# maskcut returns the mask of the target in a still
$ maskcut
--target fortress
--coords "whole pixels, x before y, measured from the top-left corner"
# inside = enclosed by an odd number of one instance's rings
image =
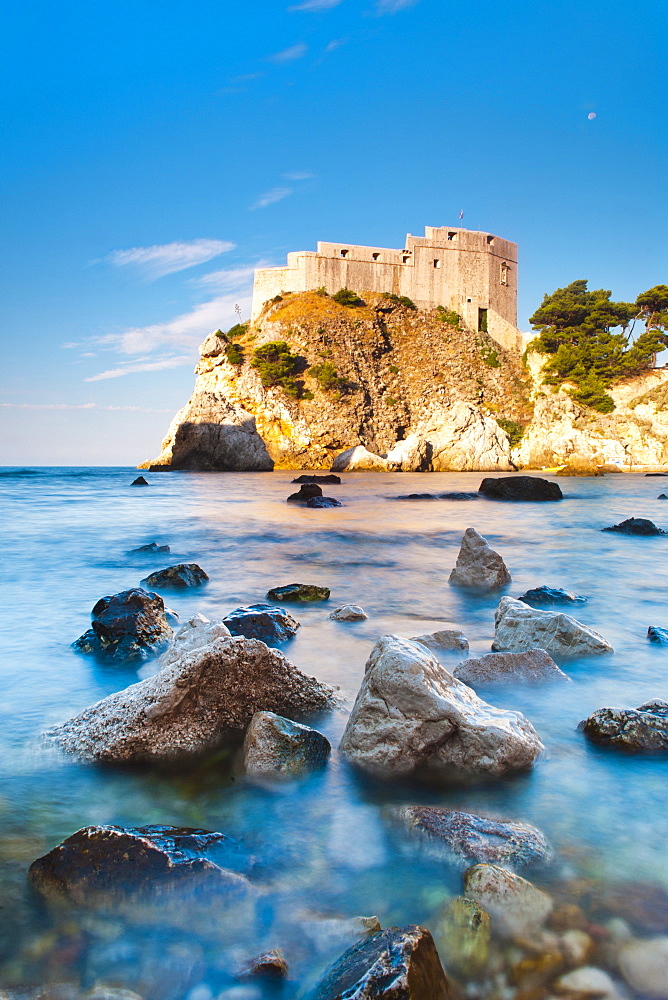
[[[522,336],[517,328],[517,245],[488,233],[448,227],[426,227],[424,238],[407,235],[404,250],[322,242],[318,242],[316,251],[298,251],[287,254],[287,266],[257,269],[255,275],[251,319],[255,320],[268,300],[281,293],[313,290],[323,287],[330,295],[345,287],[361,294],[365,292],[390,293],[410,298],[419,309],[432,309],[440,305],[457,312],[469,329],[486,332],[503,347],[510,350],[522,350]]]

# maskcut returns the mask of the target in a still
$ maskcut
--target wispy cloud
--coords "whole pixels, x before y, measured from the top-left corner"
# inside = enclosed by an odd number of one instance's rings
[[[252,210],[263,208],[282,200],[292,194],[294,190],[286,187],[276,187],[262,195],[249,207]]]
[[[296,171],[294,172],[289,172],[282,175],[285,179],[295,181],[301,181],[313,178],[314,174],[308,171]]]
[[[229,241],[205,239],[199,239],[186,242],[174,242],[166,244],[115,250],[110,253],[106,259],[117,267],[130,267],[136,269],[148,280],[153,280],[206,262],[234,248],[235,244]]]
[[[376,7],[376,11],[379,15],[395,13],[401,10],[414,5],[419,1],[417,0],[377,0]]]
[[[308,46],[304,43],[298,43],[274,54],[268,57],[271,62],[281,64],[293,61],[302,58],[308,50]]]
[[[128,406],[100,405],[96,403],[84,403],[80,404],[62,403],[43,404],[12,403],[2,402],[0,407],[7,408],[34,410],[67,411],[87,410],[132,412],[151,413],[170,413],[173,411],[169,409],[148,408],[136,406]]]
[[[297,11],[316,12],[333,8],[341,4],[344,0],[303,0],[303,2],[288,7],[288,11]]]
[[[147,372],[155,372],[191,364],[193,360],[192,354],[165,358],[153,361],[144,361],[130,362],[122,366],[104,371],[85,379],[86,382],[94,382],[122,377],[126,375]]]
[[[268,262],[260,260],[253,266],[220,270],[208,273],[191,281],[192,285],[209,289],[216,292],[226,292],[241,289],[253,280],[255,268],[260,267],[270,266]]]
[[[332,39],[327,45],[325,49],[325,54],[329,53],[346,44],[347,39],[344,38],[340,39]]]

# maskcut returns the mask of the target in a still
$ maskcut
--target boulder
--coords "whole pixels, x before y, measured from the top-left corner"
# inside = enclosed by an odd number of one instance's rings
[[[443,629],[430,634],[424,634],[417,636],[411,637],[411,642],[418,642],[429,649],[440,650],[469,650],[469,644],[467,638],[460,630],[454,629]]]
[[[448,500],[463,501],[479,499],[479,495],[476,493],[452,492],[440,493],[442,494],[416,493],[398,496],[394,499],[403,500]]]
[[[539,477],[527,476],[511,476],[500,478],[485,478],[479,488],[479,493],[491,499],[516,501],[547,502],[561,500],[563,495],[559,485]]]
[[[497,709],[481,700],[465,685],[455,679],[421,644],[389,634],[378,640],[366,665],[364,678],[341,741],[340,750],[346,758],[363,769],[379,776],[407,775],[423,770],[445,778],[486,774],[497,775],[529,767],[544,748],[534,729],[521,713]]]
[[[303,474],[291,481],[295,484],[310,483],[341,484],[342,480],[339,476],[332,474],[328,474],[323,476],[306,474]]]
[[[489,591],[503,587],[511,581],[511,576],[501,556],[489,546],[485,538],[473,528],[467,528],[463,536],[456,564],[450,575],[449,582],[454,585],[481,591]]]
[[[201,586],[209,580],[208,575],[195,563],[189,564],[179,564],[154,572],[140,582],[153,587],[185,588]]]
[[[647,478],[664,477],[668,476],[668,473],[656,472],[654,473],[646,473],[645,476]]]
[[[432,447],[425,439],[416,434],[410,434],[407,438],[396,443],[386,456],[389,471],[417,472],[430,470]]]
[[[323,496],[322,489],[317,483],[305,483],[300,486],[300,490],[287,497],[287,502],[298,503],[306,503],[309,499]]]
[[[335,609],[329,616],[330,620],[341,621],[355,621],[366,620],[368,616],[361,607],[348,604]]]
[[[283,602],[288,601],[306,603],[329,600],[330,592],[328,588],[311,585],[296,583],[272,589],[266,594],[269,599]]]
[[[668,629],[656,626],[649,626],[647,635],[651,642],[661,645],[668,645]]]
[[[283,609],[264,604],[256,604],[235,609],[226,616],[223,622],[233,636],[244,636],[249,639],[260,639],[265,643],[283,642],[293,638],[300,626],[299,622]]]
[[[529,605],[560,604],[564,604],[585,603],[588,598],[577,595],[560,588],[554,588],[547,586],[542,586],[527,591],[517,599]]]
[[[544,649],[532,649],[525,652],[509,652],[489,653],[477,658],[468,658],[458,665],[453,671],[454,676],[459,680],[475,688],[479,684],[543,683],[553,681],[570,681],[568,677],[557,665],[549,654]]]
[[[236,974],[236,978],[243,979],[257,977],[276,980],[288,978],[288,964],[281,949],[275,949],[256,956],[245,962]]]
[[[231,638],[231,633],[223,622],[212,622],[203,615],[198,613],[185,622],[174,635],[171,643],[161,659],[160,664],[162,668],[174,662],[187,653],[207,645],[218,638]]]
[[[172,630],[167,621],[163,599],[157,594],[137,588],[102,598],[94,605],[91,613],[92,627],[71,645],[81,652],[118,660],[143,660],[162,651],[172,637]]]
[[[656,498],[659,499],[668,499],[668,495],[662,493]]]
[[[632,751],[668,751],[668,702],[661,700],[655,700],[645,704],[634,710],[630,709],[602,708],[591,714],[581,725],[584,734],[593,742]]]
[[[170,545],[165,545],[159,546],[156,542],[152,542],[130,550],[130,554],[139,553],[166,553],[170,551]]]
[[[633,517],[625,520],[619,524],[603,528],[602,530],[608,532],[614,532],[626,534],[645,536],[653,536],[665,534],[667,533],[656,526],[651,520]]]
[[[560,997],[564,997],[568,1000],[628,1000],[626,993],[622,991],[607,972],[595,966],[582,966],[559,977],[554,985]]]
[[[424,928],[414,925],[401,928],[391,927],[377,932],[368,938],[358,942],[341,955],[326,972],[316,987],[307,996],[306,1000],[342,1000],[347,997],[357,1000],[449,1000],[453,995],[439,959],[431,934]]]
[[[312,497],[307,501],[305,506],[312,509],[325,508],[339,507],[343,506],[340,501],[330,497],[321,496],[319,497]]]
[[[597,655],[613,652],[611,644],[601,635],[565,613],[532,608],[523,602],[509,597],[503,597],[495,613],[495,636],[492,646],[492,651],[526,651],[539,648],[555,656],[567,658]]]
[[[140,476],[135,479],[131,484],[131,486],[149,486],[149,484],[144,477],[140,475]]]
[[[489,957],[491,934],[491,920],[489,914],[473,900],[460,896],[451,900],[444,912],[433,921],[435,942],[439,953],[447,969],[468,979],[477,978],[485,971]]]
[[[618,955],[618,966],[625,980],[635,991],[652,1000],[668,1000],[668,936],[646,939],[633,939],[623,944]]]
[[[218,637],[165,665],[157,674],[105,698],[67,722],[48,731],[45,735],[71,754],[90,760],[125,761],[166,759],[201,753],[217,746],[226,738],[237,737],[245,730],[256,711],[265,710],[292,717],[303,717],[334,706],[333,689],[303,674],[280,652],[255,639]]]
[[[252,775],[264,775],[286,777],[296,776],[315,768],[323,766],[330,754],[331,748],[329,741],[318,731],[267,711],[259,711],[254,714],[246,733],[243,746],[243,762],[246,772]]]
[[[167,885],[206,883],[216,890],[245,891],[249,885],[245,877],[222,868],[205,856],[207,851],[227,840],[223,834],[198,829],[163,826],[125,827],[105,825],[86,827],[78,831],[30,866],[29,879],[46,896],[64,896],[76,904],[87,904],[104,896],[152,890]]]
[[[492,417],[485,414],[475,405],[459,400],[440,404],[434,400],[431,405],[431,411],[421,402],[419,409],[425,413],[416,429],[431,445],[431,472],[448,471],[512,470],[514,466],[510,459],[509,438]]]
[[[493,929],[504,938],[532,938],[538,933],[552,911],[553,903],[549,895],[533,886],[532,883],[500,866],[489,864],[477,864],[466,870],[464,878],[465,895],[474,900],[491,916]]]
[[[369,452],[362,444],[342,451],[335,457],[331,467],[333,472],[350,471],[388,471],[388,464],[385,458]]]
[[[426,844],[431,852],[467,866],[473,863],[485,863],[498,864],[515,869],[550,860],[552,852],[547,840],[540,830],[528,824],[516,821],[502,821],[446,808],[427,806],[403,806],[391,809],[390,814]]]

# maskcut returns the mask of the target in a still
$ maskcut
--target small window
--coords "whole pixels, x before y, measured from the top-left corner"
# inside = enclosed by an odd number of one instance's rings
[[[467,303],[471,303],[472,301],[472,299],[471,298],[467,298]]]
[[[403,254],[403,263],[409,263],[411,260],[411,255],[409,254]]]
[[[348,249],[344,249],[340,250],[340,255],[343,259],[344,258],[348,255],[349,252]]]
[[[441,260],[439,259],[434,259],[433,264],[434,268],[440,268],[441,266]]]
[[[500,266],[500,281],[501,285],[508,285],[509,266],[506,262],[502,262]]]
[[[487,244],[489,245],[493,245],[494,243],[494,236],[490,235],[488,235],[487,238]]]
[[[447,237],[448,241],[453,241],[453,242],[457,240],[457,233],[455,232],[448,232],[448,233]]]
[[[374,261],[378,261],[380,258],[380,253],[378,252],[373,252],[372,254],[372,258]]]

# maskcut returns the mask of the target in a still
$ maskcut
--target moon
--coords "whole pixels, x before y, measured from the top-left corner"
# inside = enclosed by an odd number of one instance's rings
[[[587,116],[588,119],[591,120],[595,119],[597,116],[598,115],[594,112],[590,112]]]

